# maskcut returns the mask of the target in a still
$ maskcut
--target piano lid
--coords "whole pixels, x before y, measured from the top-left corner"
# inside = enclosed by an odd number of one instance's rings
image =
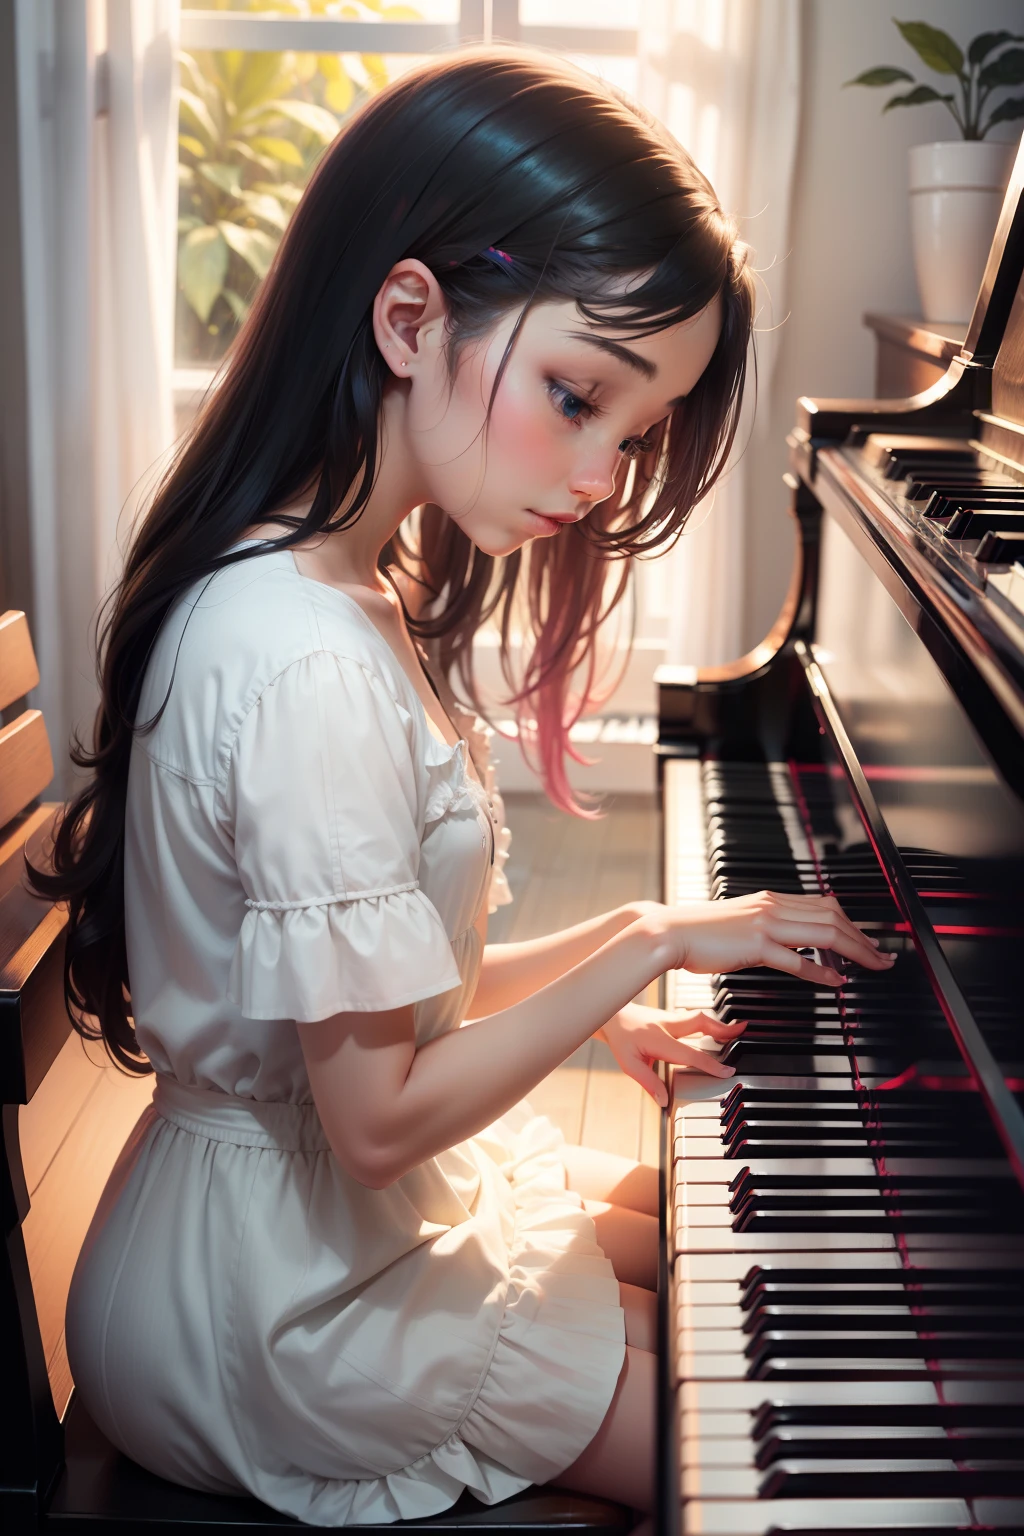
[[[1018,314],[1017,329],[1020,336],[1020,279],[1024,261],[1024,135],[1022,135],[977,299],[961,355],[976,366],[993,367],[1007,337],[1014,328],[1010,315],[1016,304]],[[1013,371],[1013,364],[1004,358],[1004,373]],[[1008,413],[1012,420],[1024,421],[1024,415]],[[1020,383],[1021,371],[1018,355],[1017,378]],[[993,411],[999,410],[993,400]]]
[[[889,932],[910,931],[964,1058],[959,1081],[980,1087],[1017,1171],[1024,1180],[1024,766],[1024,147],[1021,143],[964,348],[932,390],[905,401],[801,401],[793,462],[823,508],[817,614],[811,645],[798,645],[833,754],[825,753],[825,770],[834,788],[833,818],[823,854],[841,860],[868,839],[897,876]],[[913,1065],[918,1078],[954,1083],[959,1072],[923,1059]]]

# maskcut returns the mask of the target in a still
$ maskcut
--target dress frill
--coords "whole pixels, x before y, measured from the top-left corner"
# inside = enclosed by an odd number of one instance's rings
[[[510,1182],[515,1207],[505,1308],[494,1338],[490,1361],[459,1425],[434,1449],[404,1467],[380,1477],[345,1481],[296,1476],[293,1497],[287,1480],[275,1475],[273,1488],[254,1490],[279,1510],[314,1525],[382,1524],[443,1513],[467,1490],[490,1506],[537,1483],[549,1481],[571,1465],[596,1435],[611,1404],[625,1356],[624,1314],[612,1265],[597,1242],[593,1221],[576,1194],[564,1187],[564,1167],[557,1149],[565,1140],[560,1130],[524,1102],[473,1140],[480,1159],[490,1155]]]
[[[514,899],[504,870],[509,858],[511,834],[505,822],[505,807],[497,782],[491,747],[494,731],[482,718],[463,706],[446,689],[445,700],[449,713],[463,733],[462,739],[451,748],[438,748],[437,756],[427,764],[431,781],[427,799],[426,824],[438,820],[450,810],[471,801],[482,789],[485,806],[494,830],[494,856],[488,899],[489,915]],[[480,785],[470,778],[467,768],[467,754],[480,776]]]

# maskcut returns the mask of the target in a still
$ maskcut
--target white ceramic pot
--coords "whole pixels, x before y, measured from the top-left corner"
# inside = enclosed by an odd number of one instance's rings
[[[974,307],[1016,151],[1016,144],[962,141],[921,144],[910,149],[910,194],[913,252],[924,320],[968,322]]]

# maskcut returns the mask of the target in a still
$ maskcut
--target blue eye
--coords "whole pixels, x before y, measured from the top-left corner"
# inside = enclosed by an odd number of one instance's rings
[[[582,398],[554,380],[548,379],[547,388],[555,407],[562,419],[574,423],[595,413],[595,407]]]

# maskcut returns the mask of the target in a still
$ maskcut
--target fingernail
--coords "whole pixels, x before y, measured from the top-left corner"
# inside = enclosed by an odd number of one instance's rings
[[[873,936],[868,935],[869,940],[876,948],[880,948],[880,940]]]
[[[731,1066],[726,1066],[724,1070],[722,1075],[727,1076],[735,1075],[735,1068]]]

